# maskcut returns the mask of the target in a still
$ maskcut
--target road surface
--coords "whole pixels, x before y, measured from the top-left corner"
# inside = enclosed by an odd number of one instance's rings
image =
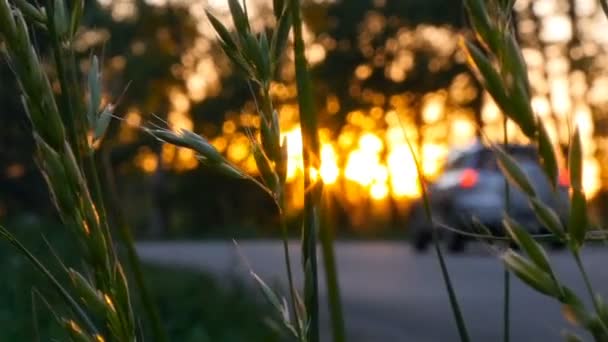
[[[336,247],[341,288],[349,340],[358,342],[393,341],[435,342],[458,341],[458,335],[435,254],[430,251],[419,255],[403,242],[339,242]],[[251,282],[248,268],[254,269],[268,284],[282,285],[286,283],[282,247],[278,241],[250,241],[237,243],[222,242],[142,242],[136,245],[141,257],[145,262],[205,270],[223,276],[239,276]],[[473,245],[465,254],[449,256],[447,262],[471,337],[473,341],[502,341],[503,269],[494,252],[481,245]],[[516,280],[512,282],[511,323],[511,341],[559,341],[563,330],[578,331],[563,319],[559,305],[553,300],[539,295]],[[608,295],[608,274],[606,264],[608,260],[608,249],[589,247],[583,252],[583,260],[598,291]],[[586,299],[585,289],[571,256],[565,251],[549,253],[560,280]],[[290,243],[290,254],[295,268],[300,259],[298,244]],[[301,285],[301,272],[296,268],[296,282]],[[320,295],[325,296],[323,282]]]

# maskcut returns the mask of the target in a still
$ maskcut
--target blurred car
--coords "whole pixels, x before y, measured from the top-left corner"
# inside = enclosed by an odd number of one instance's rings
[[[508,195],[509,203],[507,207],[505,178],[498,166],[495,155],[491,148],[478,143],[466,148],[450,151],[446,165],[441,174],[435,181],[426,186],[434,222],[440,226],[443,224],[462,231],[480,233],[479,223],[489,229],[493,235],[504,236],[502,221],[507,208],[511,217],[528,229],[532,233],[543,233],[547,231],[536,218],[525,195],[513,185],[509,185]],[[536,147],[532,145],[499,145],[515,159],[528,177],[538,196],[543,202],[556,211],[563,221],[566,216],[568,205],[568,190],[569,182],[566,171],[559,174],[558,188],[554,190],[550,184],[541,167]],[[418,199],[411,207],[408,224],[414,247],[420,251],[426,249],[432,238],[432,228],[426,217],[422,199]],[[439,235],[446,243],[449,250],[455,252],[464,250],[468,238],[451,230],[438,227]]]

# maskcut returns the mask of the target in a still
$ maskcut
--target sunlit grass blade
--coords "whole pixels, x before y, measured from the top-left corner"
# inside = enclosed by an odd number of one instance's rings
[[[536,129],[536,124],[530,103],[530,99],[526,92],[526,84],[516,80],[510,90],[510,95],[509,100],[511,104],[511,111],[506,113],[513,121],[517,123],[519,127],[528,138],[535,139]]]
[[[493,149],[497,158],[498,165],[505,176],[511,184],[515,185],[522,191],[530,197],[535,197],[536,193],[530,181],[527,176],[517,163],[514,158],[507,154],[507,152],[498,146],[493,146]]]
[[[535,119],[531,112],[531,107],[529,102],[530,96],[530,86],[527,71],[527,65],[516,38],[511,29],[512,25],[510,21],[508,21],[505,28],[501,30],[502,34],[501,48],[496,52],[500,57],[502,65],[503,63],[504,74],[508,75],[513,78],[509,88],[513,97],[518,97],[527,102],[525,111],[529,121]],[[512,7],[504,12],[503,16],[511,16]]]
[[[573,136],[570,140],[570,145],[568,155],[568,160],[569,178],[571,187],[575,190],[582,190],[582,160],[583,154],[579,128],[577,127],[574,132]]]
[[[494,100],[503,110],[506,109],[509,113],[511,110],[511,105],[506,91],[503,86],[501,76],[492,64],[488,57],[477,47],[472,42],[461,40],[461,45],[466,54],[468,63],[471,68],[476,71],[476,75]]]
[[[208,11],[205,12],[209,20],[216,32],[220,38],[223,44],[232,51],[236,51],[238,48],[227,28],[221,23],[221,21],[214,16]]]
[[[551,141],[545,126],[539,117],[537,121],[538,131],[538,145],[540,161],[544,171],[551,184],[554,189],[557,187],[558,170],[558,166],[553,145]]]
[[[564,228],[562,223],[557,213],[550,207],[540,200],[536,198],[530,198],[530,203],[534,212],[536,216],[543,225],[546,228],[554,234],[558,238],[563,240],[565,236],[564,233]]]
[[[80,327],[77,322],[73,321],[74,320],[64,318],[62,321],[63,326],[68,333],[72,342],[94,342],[93,336],[91,336]]]
[[[463,2],[466,9],[472,22],[472,25],[475,30],[484,43],[494,46],[498,37],[493,36],[492,34],[490,18],[486,6],[486,1],[482,0],[465,0]]]
[[[554,298],[559,298],[561,293],[559,285],[553,280],[549,274],[520,255],[511,250],[509,250],[502,255],[503,261],[510,271],[511,271],[520,279],[525,283],[539,292]]]
[[[294,37],[294,48],[298,101],[300,116],[300,124],[303,142],[302,149],[304,164],[304,170],[319,169],[319,142],[317,120],[312,89],[312,83],[307,68],[306,58],[304,52],[304,45],[299,0],[291,0],[290,4]],[[304,186],[306,190],[304,204],[304,219],[302,233],[302,246],[303,264],[305,272],[305,291],[304,295],[309,327],[307,333],[308,342],[319,342],[319,330],[318,274],[316,251],[316,245],[318,229],[318,212],[319,194],[321,183],[314,184],[307,170],[304,174]]]
[[[525,228],[514,220],[507,216],[506,216],[503,223],[511,237],[536,265],[544,271],[552,275],[552,270],[546,253],[540,244],[535,241]]]
[[[587,205],[585,195],[581,190],[574,189],[572,190],[570,211],[568,223],[568,232],[571,238],[570,243],[572,248],[577,251],[581,248],[585,240],[586,233],[588,229]]]
[[[288,40],[288,36],[291,28],[291,14],[289,6],[289,2],[288,5],[284,7],[283,13],[278,20],[277,26],[273,34],[271,41],[270,50],[273,60],[278,61],[284,50]],[[278,63],[273,64],[273,73],[276,69]]]

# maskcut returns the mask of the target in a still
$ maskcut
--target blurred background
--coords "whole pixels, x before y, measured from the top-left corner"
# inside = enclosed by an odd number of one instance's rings
[[[450,152],[479,140],[481,134],[496,142],[503,140],[503,115],[468,70],[458,37],[467,32],[461,1],[453,0],[308,0],[303,2],[305,50],[312,70],[320,127],[321,169],[303,170],[292,52],[288,48],[277,80],[271,88],[288,146],[289,212],[293,237],[299,234],[298,220],[303,202],[303,172],[324,180],[326,201],[332,206],[338,237],[368,241],[372,239],[401,239],[406,236],[410,207],[421,194],[414,158],[405,140],[411,141],[425,178],[432,181],[440,175]],[[111,181],[105,188],[140,240],[223,238],[278,238],[277,212],[268,196],[248,182],[229,178],[200,166],[192,151],[160,143],[140,130],[163,121],[172,129],[188,128],[204,136],[230,160],[254,176],[259,175],[249,146],[248,131],[256,135],[261,124],[250,89],[222,52],[204,11],[208,9],[228,26],[232,27],[226,0],[90,0],[77,44],[82,72],[86,72],[92,52],[103,60],[104,102],[116,104],[116,117],[98,153],[100,167]],[[532,106],[545,124],[559,154],[562,169],[569,136],[575,124],[581,131],[584,154],[584,188],[595,223],[605,226],[608,215],[608,121],[608,23],[596,0],[518,0],[515,4],[514,23],[528,66],[533,95]],[[373,302],[378,304],[376,328],[390,335],[375,335],[369,340],[400,340],[390,333],[396,325],[417,336],[416,341],[440,341],[456,336],[452,326],[421,329],[448,309],[433,256],[413,258],[390,241],[381,245],[367,244],[338,247],[339,260],[344,264],[347,311],[368,314]],[[167,269],[146,269],[172,338],[181,341],[272,341],[277,335],[259,320],[269,309],[244,291],[241,281]],[[49,251],[40,238],[41,226],[65,260],[79,260],[52,206],[43,180],[33,161],[33,141],[8,64],[0,58],[0,221],[43,254]],[[482,290],[462,291],[466,313],[494,324],[478,326],[474,332],[482,340],[497,340],[502,269],[479,255],[451,261],[458,286],[480,279],[493,279]],[[0,329],[8,340],[31,340],[30,331],[31,294],[21,291],[39,277],[9,250],[1,248],[0,270],[15,277],[0,278],[0,306]],[[181,245],[154,256],[142,246],[142,255],[159,263],[177,257],[176,264],[221,263],[222,254],[214,249],[190,250]],[[270,0],[247,0],[255,31],[274,26]],[[545,302],[530,304],[534,294],[519,286],[515,297],[524,307],[549,308],[550,333],[563,323],[558,311]],[[265,251],[258,266],[272,274],[282,272],[277,246],[251,245],[249,252]],[[528,142],[512,122],[507,123],[510,142]],[[404,324],[397,310],[414,307],[418,315]],[[46,37],[41,33],[36,40],[40,51],[46,51]],[[487,313],[491,297],[496,301],[496,313]],[[539,340],[534,331],[521,340]],[[396,266],[413,273],[394,273]],[[49,318],[44,324],[56,332]],[[238,328],[230,322],[239,317]],[[358,272],[363,265],[370,273]]]
[[[405,136],[412,142],[426,178],[431,180],[439,174],[450,149],[473,142],[479,134],[478,126],[490,140],[502,141],[502,115],[468,70],[457,41],[466,26],[460,0],[367,1],[304,1],[306,53],[312,68],[320,125],[322,168],[306,171],[321,179],[338,215],[340,235],[359,237],[389,236],[402,231],[410,202],[421,195],[414,163]],[[276,234],[272,202],[250,184],[211,173],[201,167],[191,151],[159,143],[138,129],[162,118],[172,129],[187,128],[205,136],[228,158],[254,176],[257,172],[246,133],[249,129],[256,135],[260,122],[248,85],[236,74],[221,50],[203,10],[208,9],[231,27],[226,1],[132,0],[88,0],[85,25],[76,45],[82,53],[81,68],[86,71],[90,53],[101,55],[104,64],[105,102],[118,103],[115,120],[100,153],[115,180],[120,205],[140,237],[271,236]],[[516,2],[515,24],[529,68],[534,95],[533,107],[546,124],[558,150],[565,151],[570,129],[578,124],[583,138],[585,158],[584,188],[589,198],[604,204],[608,180],[608,128],[608,77],[606,21],[596,0],[520,0]],[[25,213],[54,217],[42,180],[32,160],[32,142],[10,70],[4,62],[0,69],[0,100],[3,110],[0,150],[0,220]],[[278,81],[271,86],[289,148],[290,215],[296,218],[302,203],[302,163],[292,52],[287,50]],[[257,30],[274,25],[269,1],[248,1],[250,15]],[[523,136],[511,122],[507,123],[510,142],[525,142]],[[44,37],[40,38],[40,48],[44,50]]]

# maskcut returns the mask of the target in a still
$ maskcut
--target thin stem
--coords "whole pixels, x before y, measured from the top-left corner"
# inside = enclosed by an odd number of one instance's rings
[[[293,278],[293,274],[291,266],[291,258],[289,252],[288,232],[284,214],[286,205],[284,193],[285,189],[285,185],[283,181],[277,195],[273,194],[272,190],[268,189],[269,194],[272,196],[278,209],[282,236],[283,249],[288,281],[289,291],[291,299],[291,309],[293,312],[296,332],[299,338],[303,338],[300,315],[297,305],[297,300]],[[277,130],[278,131],[280,127],[273,127],[274,123],[272,119],[273,111],[273,107],[269,87],[264,85],[261,90],[261,97],[262,107],[260,111],[256,98],[250,81],[248,85],[259,112],[264,122],[262,124]],[[278,168],[282,168],[287,161],[283,159],[280,151],[268,151],[276,164],[275,173]],[[280,139],[278,136],[270,138],[274,140],[274,143],[266,146],[280,146]],[[264,146],[265,141],[261,142]],[[261,136],[264,140],[264,135]]]
[[[162,325],[158,308],[151,295],[148,287],[146,284],[141,266],[141,263],[134,245],[134,240],[126,220],[119,204],[117,189],[110,162],[108,158],[104,158],[104,170],[108,193],[108,205],[112,212],[116,223],[119,227],[119,234],[127,253],[127,261],[133,273],[139,294],[146,313],[151,322],[155,341],[164,342],[168,341],[168,337]]]
[[[464,236],[486,241],[512,241],[507,237],[503,237],[484,234],[480,234],[468,232],[448,225],[440,222],[434,222],[435,226]],[[548,240],[554,237],[554,235],[550,233],[546,234],[533,234],[531,235],[534,239],[539,240]],[[600,240],[600,237],[591,237],[587,240]]]
[[[433,228],[433,240],[435,251],[439,261],[442,274],[444,282],[445,283],[454,317],[455,317],[457,325],[460,338],[461,342],[466,342],[470,341],[470,340],[464,319],[460,309],[450,277],[447,268],[442,251],[439,244],[437,230]]]
[[[400,117],[398,116],[400,125],[402,130],[409,150],[413,158],[421,188],[423,202],[427,221],[432,226],[432,238],[434,247],[440,266],[442,276],[448,295],[452,312],[456,322],[461,342],[469,342],[470,340],[464,319],[451,280],[444,258],[443,253],[440,247],[439,242],[438,230],[433,218],[425,183],[421,165],[412,145],[410,141],[407,137],[405,127]]]
[[[308,342],[318,342],[320,338],[319,333],[318,277],[316,247],[318,227],[318,214],[317,207],[321,183],[313,184],[309,170],[313,168],[318,169],[318,157],[319,145],[316,114],[314,107],[314,101],[310,76],[308,72],[303,39],[299,0],[291,0],[291,10],[293,22],[295,66],[301,129],[303,143],[304,179],[305,196],[304,201],[304,218],[302,234],[302,246],[303,264],[305,275],[305,284],[304,297],[308,319],[306,323],[308,324],[307,337]]]
[[[328,197],[324,197],[326,204],[323,208],[321,214],[320,239],[323,253],[323,257],[329,301],[329,308],[331,317],[333,338],[333,342],[342,342],[346,341],[344,320],[343,316],[338,275],[335,257],[334,245],[333,241],[334,239],[331,219],[330,218],[331,208]]]
[[[288,281],[289,291],[291,299],[291,309],[293,313],[295,320],[295,328],[297,333],[300,338],[302,335],[300,324],[299,310],[297,308],[296,295],[295,291],[296,291],[293,280],[293,274],[291,266],[291,260],[289,252],[287,226],[285,222],[284,216],[282,211],[280,212],[281,228],[283,249]]]
[[[503,272],[503,285],[504,289],[503,298],[503,341],[507,342],[510,341],[510,273],[506,267],[504,267]]]
[[[504,268],[504,281],[503,304],[503,342],[510,342],[510,273],[505,265]],[[510,189],[508,180],[505,177],[504,184],[506,213],[509,215],[511,210],[510,197]],[[506,150],[508,150],[507,146],[508,144],[508,125],[507,127],[508,120],[507,116],[503,114],[503,140]],[[510,244],[511,239],[507,236],[508,241]]]
[[[602,317],[601,313],[601,309],[595,297],[595,293],[592,286],[591,282],[588,276],[585,268],[582,263],[579,252],[573,252],[573,256],[584,281],[586,288],[599,319],[602,324],[602,328],[604,332],[608,333],[608,329]]]

